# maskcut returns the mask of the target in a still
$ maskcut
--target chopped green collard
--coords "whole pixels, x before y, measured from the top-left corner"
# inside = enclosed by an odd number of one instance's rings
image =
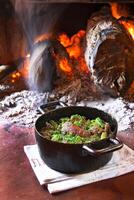
[[[74,115],[72,115],[69,117],[62,118],[58,121],[54,121],[52,120],[46,123],[44,128],[42,128],[41,132],[44,137],[50,140],[58,142],[74,144],[88,143],[94,141],[98,141],[107,138],[111,133],[111,131],[109,123],[105,122],[100,118],[98,117],[94,119],[86,119],[86,117],[76,114]]]

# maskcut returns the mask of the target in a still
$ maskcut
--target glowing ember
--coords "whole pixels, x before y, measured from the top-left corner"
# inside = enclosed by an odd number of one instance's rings
[[[125,27],[132,37],[134,41],[134,22],[133,22],[130,20],[127,21],[121,20],[120,19],[120,23]],[[123,14],[119,12],[118,8],[118,4],[116,3],[112,3],[111,6],[111,11],[113,16],[117,19],[121,18],[123,16],[127,15],[125,14],[127,13],[124,13],[124,15]],[[123,11],[125,12],[127,11]]]
[[[21,74],[20,72],[16,72],[12,74],[11,77],[11,82],[14,83],[15,82],[20,78]]]
[[[58,39],[63,46],[67,48],[66,49],[70,57],[70,58],[74,58],[77,59],[81,54],[81,41],[85,35],[85,31],[84,30],[80,30],[79,32],[74,35],[70,38],[65,34],[61,34]]]
[[[87,66],[83,55],[82,44],[81,45],[83,38],[84,40],[85,35],[85,31],[84,30],[80,30],[79,32],[75,34],[70,38],[66,35],[68,34],[63,33],[59,35],[58,39],[62,45],[66,48],[67,53],[69,54],[70,60],[71,60],[73,64],[75,60],[76,61],[78,68],[79,69],[83,71],[84,72],[89,72],[88,68]],[[64,68],[66,68],[65,65]],[[62,67],[61,69],[63,69]],[[63,65],[63,62],[62,63]],[[60,66],[61,68],[61,65]]]
[[[29,69],[30,55],[31,54],[27,54],[24,59],[23,62],[23,64],[19,67],[18,71],[16,71],[10,75],[11,81],[11,83],[14,83],[20,79],[20,77],[28,78]]]
[[[70,73],[72,72],[72,69],[67,59],[65,58],[64,58],[60,60],[59,65],[61,69],[65,72]]]

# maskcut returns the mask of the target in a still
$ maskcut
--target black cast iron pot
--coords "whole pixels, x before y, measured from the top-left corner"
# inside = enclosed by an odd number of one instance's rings
[[[64,107],[53,110],[46,113],[40,116],[37,120],[35,124],[35,135],[40,155],[44,162],[51,168],[58,171],[65,173],[70,173],[87,172],[95,170],[105,165],[111,158],[114,151],[119,149],[124,145],[116,138],[117,128],[117,121],[110,115],[102,111],[95,108],[90,107],[74,106],[70,106],[68,107]],[[85,116],[86,118],[93,119],[99,117],[110,124],[112,132],[112,137],[95,142],[92,142],[88,144],[66,144],[52,141],[45,138],[43,136],[39,131],[44,127],[45,123],[51,120],[55,120],[56,121],[63,117],[68,117],[74,114],[79,114]],[[50,106],[47,103],[44,107]],[[54,105],[51,102],[50,105]]]

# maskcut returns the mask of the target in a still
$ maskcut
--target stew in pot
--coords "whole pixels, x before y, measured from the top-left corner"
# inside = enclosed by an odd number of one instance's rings
[[[76,114],[75,114],[68,117],[60,118],[60,120],[58,121],[51,120],[51,121],[46,122],[44,126],[41,130],[41,134],[47,139],[58,142],[63,143],[77,144],[93,142],[94,141],[98,141],[104,139],[108,137],[112,134],[110,126],[110,124],[106,122],[99,117],[90,120],[85,118],[87,117]]]

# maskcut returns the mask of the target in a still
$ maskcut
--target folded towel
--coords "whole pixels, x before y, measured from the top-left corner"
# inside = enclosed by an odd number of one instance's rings
[[[56,171],[48,167],[41,158],[38,151],[38,147],[35,143],[35,145],[30,145],[24,146],[24,150],[27,156],[33,170],[38,180],[41,185],[46,185],[50,193],[54,193],[63,191],[78,187],[84,185],[103,180],[115,177],[134,171],[134,151],[125,145],[124,144],[123,148],[117,151],[113,152],[113,155],[111,160],[104,166],[95,171],[81,174],[64,174]]]

